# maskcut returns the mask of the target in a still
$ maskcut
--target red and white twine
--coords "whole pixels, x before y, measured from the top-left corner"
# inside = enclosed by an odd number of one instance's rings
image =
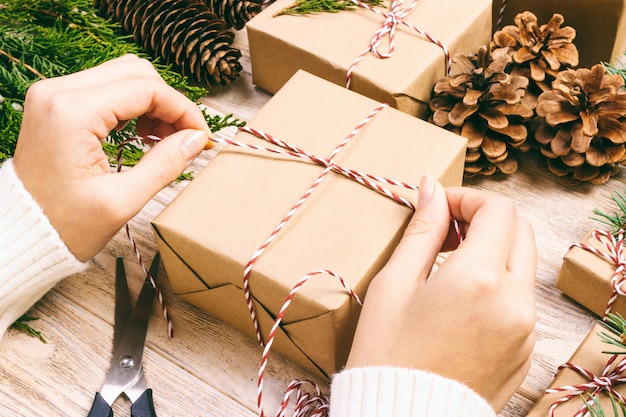
[[[608,301],[603,317],[603,320],[607,318],[618,296],[626,294],[622,288],[622,285],[626,279],[626,259],[624,255],[624,230],[620,229],[615,235],[605,230],[596,229],[591,232],[592,236],[603,245],[606,250],[605,252],[594,247],[581,242],[571,246],[574,247],[579,247],[587,251],[591,252],[613,264],[616,268],[611,279],[611,284],[613,289],[612,294]]]
[[[502,25],[504,16],[507,6],[507,0],[502,0],[501,3],[501,7],[500,5],[498,17],[495,29],[496,31],[502,29]]]
[[[360,54],[351,65],[347,71],[346,84],[346,88],[350,88],[353,73],[357,66],[365,57],[370,52],[382,60],[391,57],[395,50],[395,35],[398,25],[401,24],[416,32],[420,35],[439,47],[443,50],[445,57],[445,62],[446,74],[450,73],[450,54],[448,48],[441,41],[414,25],[403,20],[415,7],[419,0],[413,0],[407,7],[403,7],[404,0],[392,0],[390,7],[388,12],[384,12],[358,0],[350,0],[356,5],[371,11],[385,18],[383,23],[375,33],[370,42],[370,46]],[[380,51],[381,43],[386,37],[388,40],[388,46],[386,52]]]
[[[589,382],[580,384],[570,385],[566,385],[545,390],[549,394],[554,393],[569,392],[568,394],[552,403],[549,409],[549,413],[550,417],[554,416],[555,408],[575,397],[579,397],[586,392],[590,394],[589,399],[584,399],[585,402],[573,417],[578,417],[590,415],[586,405],[592,405],[594,397],[601,392],[605,391],[611,395],[621,404],[626,404],[624,397],[616,390],[616,386],[626,382],[626,376],[622,375],[626,369],[626,358],[619,361],[613,370],[611,370],[613,363],[618,359],[619,355],[611,355],[601,375],[597,376],[591,372],[575,364],[568,362],[560,366],[559,370],[566,368],[571,369],[590,380]]]
[[[324,168],[318,177],[291,208],[265,241],[254,253],[244,269],[243,284],[245,300],[248,307],[259,343],[263,346],[263,339],[253,304],[250,289],[250,276],[253,266],[293,216],[330,172],[336,172],[372,189],[410,208],[416,209],[410,201],[389,189],[385,185],[399,186],[412,190],[418,190],[417,186],[402,182],[364,173],[339,166],[333,160],[383,108],[389,107],[383,103],[365,118],[335,147],[327,158],[321,158],[277,139],[268,134],[249,127],[239,129],[278,146],[277,149],[268,148],[225,139],[214,138],[214,142],[296,157],[318,164]],[[285,417],[291,396],[296,395],[296,402],[293,417],[308,416],[325,416],[328,411],[328,400],[321,392],[318,386],[313,382],[295,380],[290,383],[277,413],[277,417]],[[337,280],[357,303],[361,304],[361,300],[339,275],[329,270],[321,269],[312,272],[301,278],[293,287],[281,308],[269,333],[265,344],[258,376],[257,402],[260,417],[264,417],[263,402],[263,382],[272,344],[288,307],[299,289],[310,279],[318,275],[327,275]],[[303,388],[310,385],[315,393],[306,392]]]

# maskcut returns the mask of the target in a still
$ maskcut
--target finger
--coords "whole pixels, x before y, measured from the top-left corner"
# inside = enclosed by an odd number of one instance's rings
[[[514,232],[517,222],[517,215],[515,207],[509,199],[493,193],[467,188],[454,187],[446,189],[450,211],[452,217],[468,225],[464,240],[459,247],[463,246],[464,254],[474,263],[483,265],[487,267],[504,267],[512,246]]]
[[[108,177],[116,179],[109,185],[109,192],[126,205],[128,210],[123,214],[128,218],[134,216],[154,195],[177,178],[197,155],[202,151],[208,140],[208,136],[205,131],[189,129],[177,132],[159,142],[149,150],[133,168],[118,174],[114,174]]]
[[[518,219],[515,233],[508,259],[507,268],[515,279],[520,285],[520,288],[533,292],[534,290],[536,274],[537,254],[534,232],[530,224],[523,219]]]
[[[123,79],[127,79],[142,76],[148,76],[161,78],[152,64],[147,60],[132,54],[127,54],[122,56],[102,63],[93,67],[71,74],[66,75],[62,77],[49,78],[37,84],[43,84],[49,89],[51,94],[58,91],[79,90],[101,85],[111,85]]]
[[[382,272],[384,276],[388,276],[400,285],[401,280],[408,285],[412,282],[422,283],[426,282],[436,258],[443,245],[447,235],[449,222],[449,212],[443,188],[439,183],[436,183],[427,175],[420,181],[420,199],[418,206],[409,223],[402,238]]]
[[[203,130],[210,135],[210,130],[204,116],[198,106],[181,93],[154,77],[137,77],[119,81],[113,85],[100,85],[92,87],[88,90],[60,92],[54,97],[57,103],[78,103],[82,103],[69,117],[73,117],[77,126],[87,126],[99,139],[103,138],[122,121],[133,119],[140,116],[151,119],[151,123],[163,126],[170,125],[170,132],[185,129]],[[84,101],[85,96],[94,97],[98,99]]]

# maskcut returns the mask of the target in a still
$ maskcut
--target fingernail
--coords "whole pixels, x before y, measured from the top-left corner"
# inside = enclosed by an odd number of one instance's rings
[[[434,182],[431,176],[427,174],[427,175],[423,176],[420,182],[419,188],[418,207],[419,208],[426,206],[432,199],[434,192]]]
[[[193,130],[184,138],[181,146],[181,150],[186,160],[190,161],[193,159],[204,149],[208,139],[207,133],[199,130]]]

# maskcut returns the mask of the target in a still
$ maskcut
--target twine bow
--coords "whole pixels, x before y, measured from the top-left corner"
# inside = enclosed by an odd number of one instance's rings
[[[554,416],[555,409],[560,405],[589,391],[590,396],[576,413],[574,417],[588,416],[587,405],[593,404],[593,397],[603,391],[605,391],[611,395],[621,404],[626,405],[626,401],[622,395],[616,390],[616,386],[626,382],[626,376],[622,375],[626,369],[626,358],[619,361],[613,370],[610,369],[620,355],[613,354],[609,359],[601,375],[597,376],[591,372],[575,364],[568,362],[560,366],[559,370],[566,368],[571,369],[583,376],[589,379],[589,382],[580,384],[570,385],[547,389],[546,393],[570,392],[567,395],[557,400],[550,406],[549,411],[550,417]]]
[[[622,289],[622,285],[626,278],[626,259],[624,255],[624,230],[620,229],[615,235],[605,230],[595,229],[591,233],[594,238],[604,246],[606,252],[581,242],[571,246],[574,247],[579,247],[585,250],[593,253],[605,259],[615,265],[616,268],[611,279],[611,283],[613,290],[608,302],[602,319],[605,320],[610,312],[614,303],[619,295],[626,295],[626,292]]]
[[[356,5],[369,10],[385,18],[384,22],[375,33],[370,42],[370,46],[360,54],[351,65],[347,71],[346,84],[346,88],[350,88],[352,75],[356,67],[363,58],[370,52],[371,52],[379,58],[384,59],[391,57],[395,49],[395,33],[398,25],[402,24],[438,46],[442,49],[445,55],[445,60],[446,74],[450,73],[450,54],[448,48],[440,41],[414,25],[403,20],[412,10],[420,0],[413,0],[406,9],[403,6],[404,0],[392,0],[389,10],[387,13],[372,7],[359,0],[350,0]],[[386,52],[381,52],[380,47],[381,41],[386,38],[388,39],[388,47]]]

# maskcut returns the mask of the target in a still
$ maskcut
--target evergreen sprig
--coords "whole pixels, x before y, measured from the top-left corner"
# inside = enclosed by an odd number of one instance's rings
[[[296,0],[293,4],[285,8],[275,15],[303,15],[326,12],[329,13],[336,13],[345,10],[350,10],[354,9],[358,6],[350,0]],[[372,6],[381,5],[384,0],[364,0],[363,2]]]
[[[621,349],[620,351],[605,351],[602,353],[613,354],[626,354],[626,319],[618,313],[609,313],[605,321],[599,322],[609,331],[599,333],[598,335],[603,342]]]
[[[592,212],[597,216],[591,218],[610,227],[609,232],[615,234],[621,229],[626,228],[626,194],[619,191],[612,192],[612,198],[620,210],[612,214],[607,213],[595,208]]]
[[[585,405],[590,417],[608,417],[608,416],[603,408],[600,403],[598,394],[593,396],[588,396],[587,400],[585,397],[582,398],[585,403]],[[608,395],[611,402],[611,406],[613,413],[609,415],[613,417],[626,417],[626,405],[616,401],[613,395],[609,393]]]
[[[33,328],[29,323],[33,321],[39,320],[39,318],[26,315],[23,315],[15,321],[11,326],[11,328],[25,333],[32,337],[37,337],[42,343],[47,343],[46,339],[41,332]]]
[[[603,63],[606,69],[606,72],[610,74],[617,74],[621,75],[625,82],[626,84],[626,65],[625,61],[617,57],[616,61],[617,61],[618,65],[612,65],[609,63]],[[626,59],[626,52],[625,51],[622,58]],[[625,87],[622,88],[626,88],[626,85]]]

